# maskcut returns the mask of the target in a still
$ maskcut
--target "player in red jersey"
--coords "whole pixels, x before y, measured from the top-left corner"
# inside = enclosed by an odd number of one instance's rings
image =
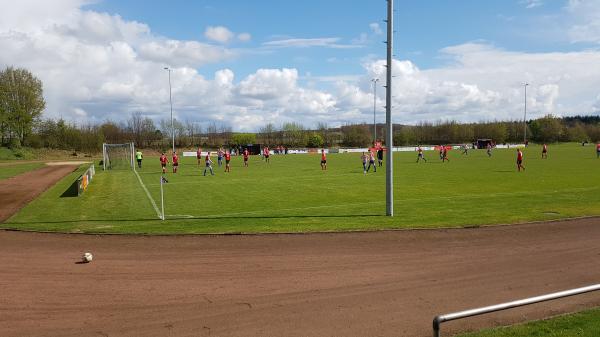
[[[321,152],[321,163],[320,163],[322,170],[327,170],[327,161],[326,154],[324,149],[322,149]]]
[[[448,148],[446,146],[442,146],[442,160],[443,162],[448,161],[449,163],[448,152]]]
[[[248,167],[248,164],[249,152],[247,148],[245,150],[244,148],[243,154],[244,166],[247,167]]]
[[[201,147],[198,147],[197,151],[196,151],[198,167],[200,167],[202,159],[202,152]]]
[[[596,145],[597,153],[597,158],[600,158],[600,142]]]
[[[159,159],[161,164],[162,169],[162,173],[165,174],[166,172],[166,167],[169,162],[167,157],[164,152],[163,152]]]
[[[230,165],[231,155],[229,151],[228,150],[225,154],[225,172],[230,172]]]
[[[547,148],[547,144],[543,144],[542,153],[542,159],[547,159],[548,157],[547,152],[548,152]]]
[[[173,173],[177,173],[178,165],[179,165],[178,160],[179,160],[178,156],[176,152],[173,152],[172,158],[173,172]]]
[[[523,165],[522,166],[523,158],[523,154],[521,150],[519,149],[517,149],[517,167],[519,172],[520,172],[522,168],[523,172],[525,169]]]
[[[206,176],[207,169],[209,169],[212,175],[214,176],[214,172],[212,167],[212,163],[213,163],[210,157],[210,151],[208,151],[206,156],[205,159],[205,167],[203,175]]]
[[[270,149],[268,147],[264,147],[263,152],[264,158],[267,163],[269,163],[270,159],[269,160],[270,154]]]

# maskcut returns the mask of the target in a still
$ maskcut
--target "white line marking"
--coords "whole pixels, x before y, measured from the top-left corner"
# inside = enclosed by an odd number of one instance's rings
[[[154,201],[145,185],[141,179],[141,178],[135,169],[134,168],[134,173],[135,173],[142,187],[151,203],[153,207],[156,212],[159,219],[162,219],[162,216],[159,209]]]

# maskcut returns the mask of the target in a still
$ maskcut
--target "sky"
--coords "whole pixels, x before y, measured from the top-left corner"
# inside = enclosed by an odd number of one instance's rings
[[[161,1],[123,0],[24,0],[18,1],[0,0],[0,67],[24,67],[42,80],[47,107],[43,115],[48,118],[61,118],[79,124],[126,120],[133,112],[140,112],[158,121],[170,117],[168,67],[172,69],[171,78],[174,116],[179,120],[194,122],[204,127],[213,123],[240,131],[257,131],[268,123],[298,122],[309,128],[323,122],[332,127],[352,123],[372,123],[374,95],[371,79],[380,78],[376,90],[377,122],[385,122],[385,32],[386,0],[307,0],[301,1],[183,0]],[[463,122],[522,119],[525,100],[523,83],[529,83],[527,94],[528,117],[534,118],[548,115],[600,114],[600,0],[459,0],[455,1],[413,0],[396,0],[394,21],[393,102],[394,123],[412,124],[448,120]]]

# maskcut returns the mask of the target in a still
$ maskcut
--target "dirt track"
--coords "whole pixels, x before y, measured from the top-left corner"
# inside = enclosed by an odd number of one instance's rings
[[[365,336],[431,336],[431,317],[438,314],[596,283],[600,282],[600,219],[587,219],[552,223],[476,229],[303,235],[150,237],[43,234],[0,231],[0,336]],[[547,303],[498,315],[449,323],[443,326],[444,337],[455,331],[530,319],[600,304],[600,294],[593,293],[565,300]],[[94,252],[95,260],[90,264],[75,264],[84,251]]]
[[[77,169],[78,165],[61,165],[59,166],[46,166],[39,169],[24,173],[14,177],[0,181],[0,223],[7,219],[42,193],[55,184],[66,175]]]

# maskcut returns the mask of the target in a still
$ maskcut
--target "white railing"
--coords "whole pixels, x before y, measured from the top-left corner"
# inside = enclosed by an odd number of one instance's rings
[[[433,321],[433,337],[440,337],[440,325],[445,322],[490,313],[537,303],[581,294],[600,290],[600,284],[596,284],[590,286],[563,291],[524,299],[514,301],[490,306],[453,313],[436,316]]]

